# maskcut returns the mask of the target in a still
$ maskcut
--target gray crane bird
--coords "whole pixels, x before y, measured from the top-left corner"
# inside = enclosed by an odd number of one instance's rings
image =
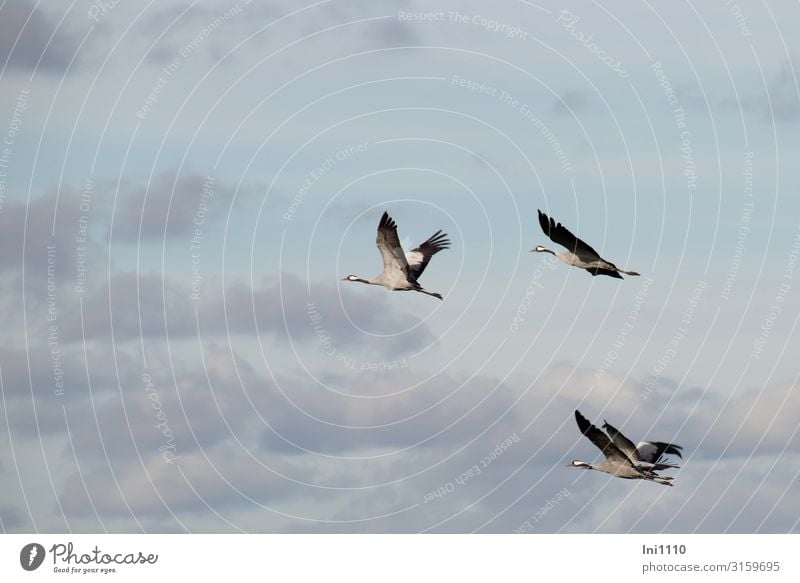
[[[409,252],[404,252],[398,238],[396,222],[384,211],[378,227],[376,244],[381,254],[383,262],[383,272],[375,278],[366,279],[353,275],[345,276],[341,281],[350,281],[373,285],[379,285],[393,291],[417,291],[443,300],[443,296],[439,293],[426,290],[420,285],[418,281],[433,255],[444,249],[449,248],[450,242],[446,234],[439,230],[417,247]]]
[[[608,432],[608,436],[586,419],[579,411],[575,409],[575,416],[579,429],[590,441],[602,451],[606,459],[598,464],[592,464],[575,459],[567,466],[601,471],[624,479],[642,479],[655,482],[663,485],[672,486],[672,477],[659,476],[656,472],[678,467],[662,457],[666,454],[676,455],[682,458],[681,451],[682,447],[670,443],[645,441],[635,445],[615,428],[605,421],[603,427]]]
[[[620,269],[612,263],[605,260],[590,246],[575,236],[566,228],[540,210],[538,212],[540,226],[546,235],[554,242],[564,247],[569,251],[561,251],[555,252],[538,244],[531,252],[545,252],[553,254],[566,264],[586,270],[594,276],[599,275],[605,275],[616,278],[623,279],[622,274],[639,277],[639,273]]]

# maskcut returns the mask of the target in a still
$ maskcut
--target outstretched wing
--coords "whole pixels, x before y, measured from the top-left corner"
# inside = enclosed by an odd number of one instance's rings
[[[545,234],[554,242],[564,247],[585,261],[593,261],[601,258],[599,254],[590,246],[578,238],[562,225],[539,210],[538,213],[540,226]]]
[[[439,230],[427,240],[411,251],[405,254],[406,259],[412,274],[415,278],[419,279],[429,262],[432,256],[444,249],[450,248],[450,241],[447,237],[447,234]]]
[[[633,461],[637,461],[641,460],[637,447],[633,443],[614,427],[609,424],[604,420],[603,428],[608,434],[613,442],[627,457]]]
[[[661,461],[662,456],[667,455],[675,455],[682,459],[682,447],[674,444],[662,442],[655,442],[645,441],[639,443],[636,449],[641,460],[652,463],[657,463]]]
[[[609,437],[580,414],[579,410],[575,410],[575,417],[580,430],[590,441],[600,449],[607,458],[612,459],[625,460],[628,464],[633,465],[631,459],[616,445],[612,441]]]
[[[388,212],[384,212],[380,221],[377,232],[376,244],[381,254],[383,261],[385,274],[399,271],[405,274],[409,282],[415,282],[415,279],[411,273],[407,260],[400,244],[397,232],[397,226],[393,219],[388,215]]]

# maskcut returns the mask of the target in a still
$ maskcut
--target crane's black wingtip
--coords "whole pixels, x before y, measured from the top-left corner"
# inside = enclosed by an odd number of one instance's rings
[[[682,459],[682,446],[677,445],[673,444],[670,444],[670,447],[665,450],[665,453],[672,455],[675,455],[681,459]]]
[[[441,230],[439,230],[428,239],[427,243],[431,244],[440,248],[440,249],[444,249],[449,247],[451,243],[448,237],[447,233],[445,233]]]
[[[384,211],[384,212],[379,223],[379,229],[383,228],[387,228],[391,229],[396,227],[394,220],[389,216],[388,211]]]
[[[539,224],[545,235],[550,236],[551,223],[552,219],[548,217],[545,213],[537,209],[538,211]]]
[[[592,430],[598,431],[592,423],[580,413],[580,411],[576,409],[575,414],[576,421],[581,432],[584,435],[591,438],[589,435]]]

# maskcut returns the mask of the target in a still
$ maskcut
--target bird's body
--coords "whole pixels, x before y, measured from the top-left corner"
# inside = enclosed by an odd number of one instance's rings
[[[553,254],[566,264],[586,270],[594,276],[599,275],[605,275],[616,278],[623,279],[621,273],[638,277],[639,273],[620,269],[612,263],[605,260],[590,246],[574,235],[567,229],[540,210],[538,212],[540,226],[546,235],[554,242],[565,247],[568,251],[553,251],[540,245],[530,251],[535,252],[547,252]]]
[[[676,455],[682,458],[681,451],[682,447],[671,443],[643,441],[639,442],[636,446],[614,427],[604,420],[603,428],[609,435],[614,445],[618,448],[633,462],[635,466],[653,471],[658,471],[670,468],[677,468],[678,466],[668,463],[663,459],[663,455]]]
[[[670,486],[672,478],[658,475],[657,471],[679,467],[662,458],[663,454],[673,454],[681,457],[681,447],[670,443],[642,441],[636,446],[615,428],[606,422],[603,427],[607,430],[608,436],[591,423],[576,410],[575,417],[581,432],[604,453],[605,459],[596,465],[577,460],[572,461],[570,466],[601,471],[624,479],[643,479]]]
[[[393,291],[417,291],[443,300],[441,293],[427,291],[419,284],[418,280],[428,264],[432,256],[440,251],[449,247],[450,242],[445,233],[440,230],[416,248],[409,252],[404,252],[399,240],[396,223],[385,211],[378,226],[376,243],[383,261],[383,271],[376,277],[368,279],[358,277],[354,275],[349,275],[342,280],[353,281],[373,285],[379,285]]]

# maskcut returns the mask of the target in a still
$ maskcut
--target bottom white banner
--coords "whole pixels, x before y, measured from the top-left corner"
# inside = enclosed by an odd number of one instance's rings
[[[188,577],[223,577],[236,581],[345,581],[349,583],[370,582],[448,581],[469,582],[537,580],[541,577],[577,577],[601,581],[691,580],[720,581],[800,581],[797,556],[797,535],[308,535],[111,535],[16,534],[0,536],[0,581],[165,581]]]

